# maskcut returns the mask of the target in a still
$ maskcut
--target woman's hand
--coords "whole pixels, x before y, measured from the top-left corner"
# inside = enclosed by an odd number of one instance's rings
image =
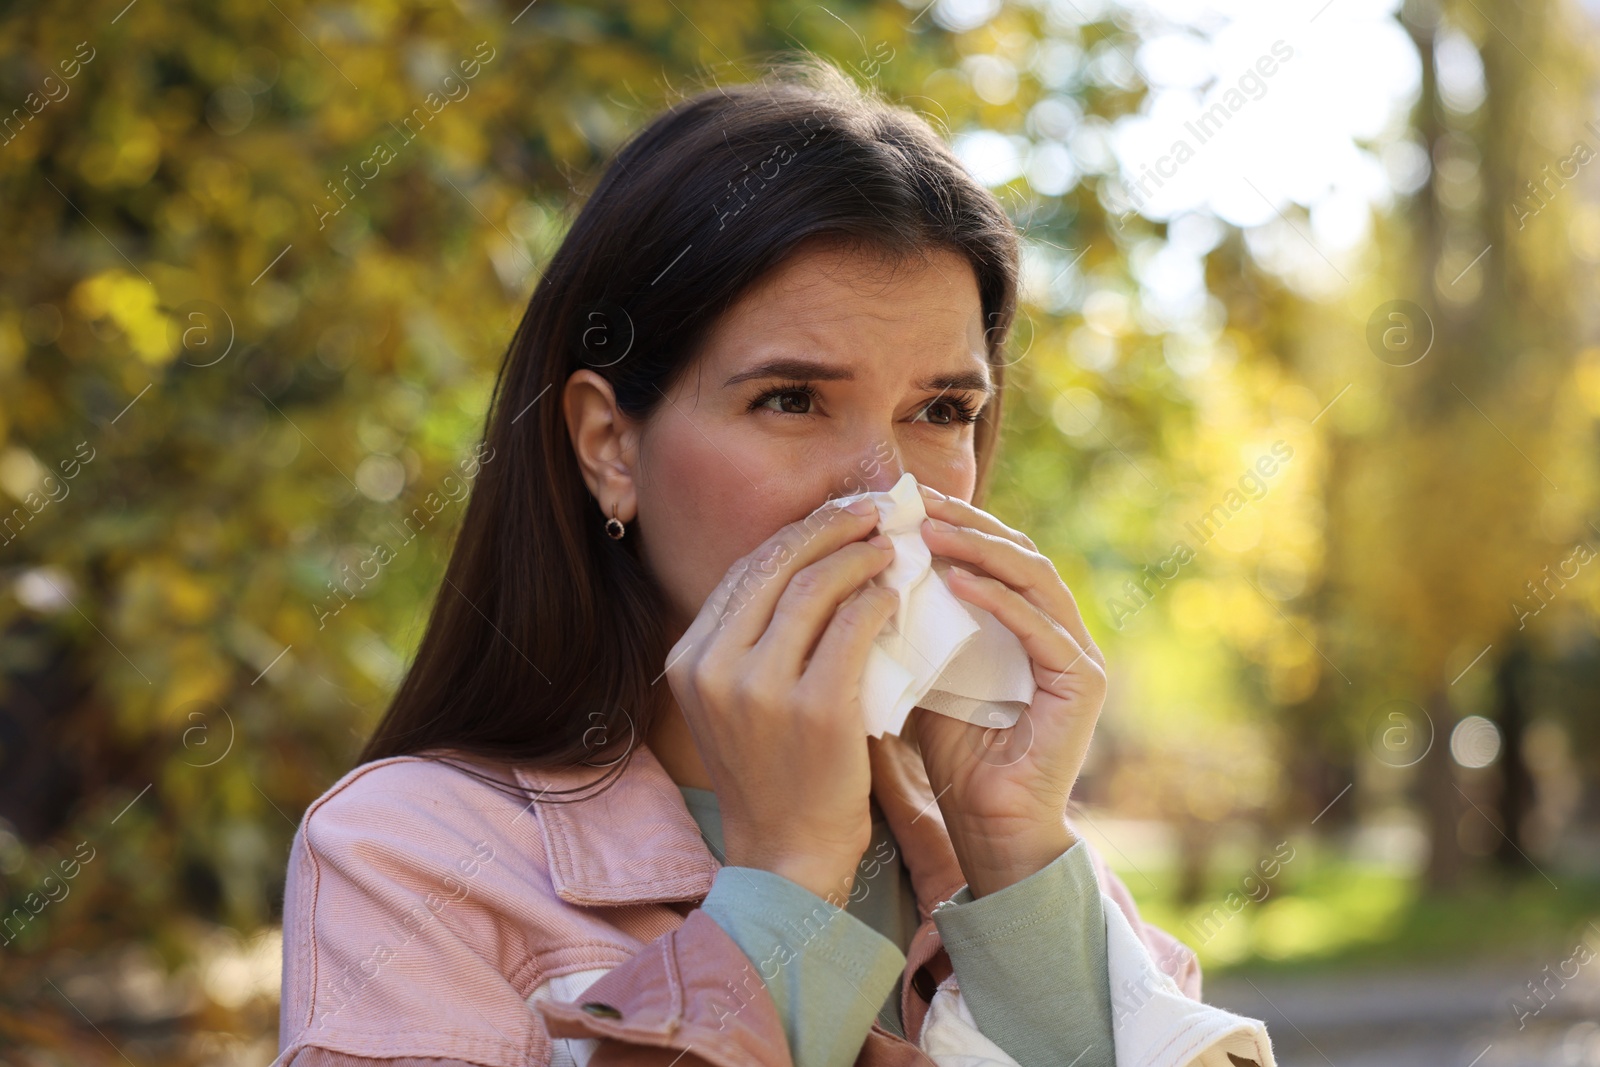
[[[866,584],[893,559],[892,543],[883,535],[862,541],[876,526],[877,512],[869,500],[855,510],[831,507],[785,527],[732,566],[668,656],[666,674],[719,800],[727,864],[773,870],[836,904],[849,893],[857,865],[870,842],[870,767],[860,695],[862,674],[875,637],[892,613],[894,591]]]
[[[912,711],[922,756],[957,855],[975,898],[999,890],[1045,867],[1076,842],[1064,818],[1068,799],[1085,757],[1106,692],[1105,658],[1088,634],[1073,597],[1051,563],[1028,538],[976,507],[922,486],[929,520],[944,520],[950,529],[925,521],[922,534],[933,555],[971,564],[968,568],[951,565],[947,584],[956,596],[990,612],[1018,637],[1031,659],[1038,692],[1012,728],[982,727],[917,707]]]

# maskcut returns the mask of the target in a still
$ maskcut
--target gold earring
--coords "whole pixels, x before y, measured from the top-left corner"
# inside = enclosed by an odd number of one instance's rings
[[[616,505],[613,503],[612,516],[605,524],[605,529],[608,536],[615,540],[621,539],[625,534],[626,530],[624,525],[616,516]]]

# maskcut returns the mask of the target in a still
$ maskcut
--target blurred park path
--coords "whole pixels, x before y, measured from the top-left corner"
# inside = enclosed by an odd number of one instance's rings
[[[1207,981],[1205,1000],[1266,1021],[1280,1067],[1587,1067],[1600,1064],[1600,979],[1586,971],[1549,995],[1548,1003],[1520,1027],[1512,1004],[1531,1000],[1525,983],[1551,961],[1530,959],[1428,969],[1392,968],[1344,973],[1262,977],[1234,974]]]

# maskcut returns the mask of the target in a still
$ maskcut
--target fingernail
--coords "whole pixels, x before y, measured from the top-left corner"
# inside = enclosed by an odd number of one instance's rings
[[[883,534],[879,534],[869,539],[867,543],[886,549],[892,547],[892,540]]]
[[[919,483],[919,489],[925,495],[935,499],[947,499],[946,495],[927,485]]]
[[[928,517],[924,520],[931,530],[942,532],[947,531],[953,528],[952,524],[932,517]]]
[[[876,506],[872,501],[863,499],[851,503],[846,506],[845,510],[857,515],[864,515],[876,512]]]

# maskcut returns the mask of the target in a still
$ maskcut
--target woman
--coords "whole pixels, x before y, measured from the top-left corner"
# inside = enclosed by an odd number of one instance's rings
[[[1019,240],[1001,207],[917,115],[879,102],[820,60],[781,62],[764,81],[705,92],[670,108],[619,151],[538,284],[497,378],[476,485],[416,660],[355,768],[308,809],[294,842],[286,891],[281,1057],[296,1067],[446,1064],[892,1064],[984,1048],[995,1063],[1110,1065],[1171,1006],[1238,1020],[1201,1005],[1194,954],[1139,918],[1129,894],[1064,821],[1065,807],[1105,694],[1104,664],[1059,576],[1028,539],[979,509],[997,438],[1005,343],[1015,308]],[[908,470],[925,490],[929,549],[966,569],[948,580],[955,595],[994,614],[1027,648],[1039,690],[1013,749],[993,748],[983,728],[917,708],[901,736],[865,737],[858,694],[864,662],[891,603],[872,579],[894,556],[871,516],[827,504],[840,495],[887,490]]]

